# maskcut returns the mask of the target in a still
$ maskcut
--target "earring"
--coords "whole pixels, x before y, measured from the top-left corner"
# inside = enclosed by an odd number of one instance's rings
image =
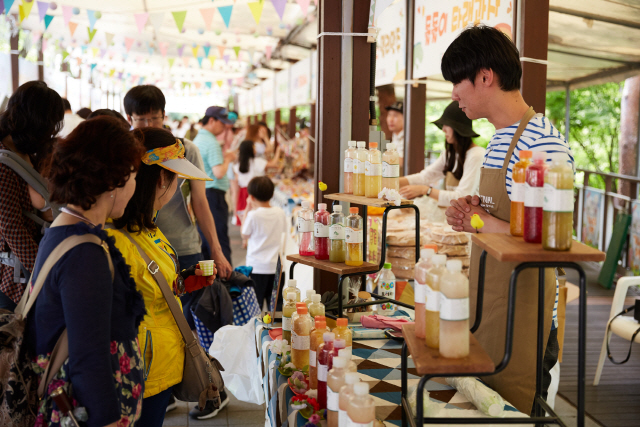
[[[167,187],[163,185],[162,187],[163,189]]]
[[[113,198],[114,198],[114,193],[112,193],[110,197]]]

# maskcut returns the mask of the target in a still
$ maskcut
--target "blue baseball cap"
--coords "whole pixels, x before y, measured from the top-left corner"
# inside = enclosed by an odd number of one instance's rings
[[[212,117],[220,121],[225,124],[234,124],[234,121],[229,120],[227,111],[224,107],[212,106],[207,108],[205,115],[207,117]]]

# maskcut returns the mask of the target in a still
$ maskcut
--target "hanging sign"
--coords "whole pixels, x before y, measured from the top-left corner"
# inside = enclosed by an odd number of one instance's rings
[[[261,86],[262,94],[262,102],[263,112],[267,112],[275,110],[275,78],[269,78],[263,82]]]
[[[376,86],[380,86],[390,84],[396,81],[401,81],[405,80],[405,62],[406,42],[405,38],[406,18],[406,2],[402,1],[390,6],[384,11],[377,22],[377,27],[379,31],[377,42],[376,57],[376,73],[375,82]]]
[[[263,112],[263,100],[262,87],[263,86],[259,85],[252,89],[252,97],[254,108],[254,114],[259,114]]]
[[[277,73],[275,77],[275,105],[277,109],[284,108],[289,108],[291,104],[289,97],[289,70],[284,70]]]
[[[38,66],[36,62],[33,62],[23,57],[19,57],[19,85],[23,84],[30,81],[36,81],[39,79],[38,70]]]
[[[513,2],[502,0],[452,0],[444,2],[438,2],[427,0],[416,0],[414,14],[415,18],[414,29],[414,78],[420,78],[441,75],[441,60],[444,53],[453,40],[469,25],[480,23],[495,27],[512,37],[513,9]]]
[[[593,188],[585,188],[584,193],[582,236],[582,241],[586,244],[599,249],[600,239],[600,232],[602,220],[601,214],[605,208],[604,204],[605,196],[604,191]]]
[[[311,72],[310,74],[311,61],[310,56],[292,65],[290,69],[289,89],[291,106],[296,106],[310,103],[310,86]]]

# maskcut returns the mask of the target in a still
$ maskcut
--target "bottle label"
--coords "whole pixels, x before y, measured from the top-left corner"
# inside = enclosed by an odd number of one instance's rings
[[[433,311],[431,312],[436,312],[440,311],[440,307],[441,293],[438,291],[434,291],[429,285],[425,285],[426,293],[426,310]]]
[[[346,410],[339,409],[339,421],[338,426],[341,427],[343,426],[348,427],[349,421],[348,415]]]
[[[415,281],[414,298],[416,304],[425,303],[426,289],[427,285],[420,283],[417,281]]]
[[[349,158],[345,158],[344,161],[344,172],[348,173],[352,173],[353,172],[354,160],[355,159]]]
[[[333,240],[344,240],[345,238],[344,226],[340,224],[334,224],[330,226],[329,235],[330,239]]]
[[[334,392],[328,385],[327,388],[327,409],[330,411],[339,411],[339,392]]]
[[[368,176],[381,176],[382,172],[382,165],[378,163],[372,163],[366,160],[365,165],[365,175]]]
[[[352,356],[352,347],[353,349],[352,345],[348,346],[344,348],[347,350],[348,355],[348,359],[351,360]]]
[[[574,208],[574,194],[572,189],[557,189],[550,184],[545,183],[543,188],[544,190],[544,195],[543,210],[547,212],[553,212],[566,213],[573,212]]]
[[[309,353],[309,366],[312,367],[316,367],[316,351],[310,350]]]
[[[364,166],[365,168],[364,162],[363,162],[358,159],[353,159],[353,173],[356,174],[363,174],[365,173]]]
[[[309,350],[310,346],[310,337],[307,335],[299,335],[292,331],[292,349],[299,350]]]
[[[310,219],[308,220],[305,219],[300,216],[298,216],[297,228],[299,233],[309,232],[313,232],[314,225],[314,221]]]
[[[391,280],[393,281],[380,281],[381,293],[380,291],[381,296],[385,297],[389,297],[393,299],[395,299],[395,281]]]
[[[525,194],[524,201],[525,207],[543,207],[544,195],[544,187],[531,187],[527,182],[525,185]]]
[[[440,301],[440,320],[455,321],[465,320],[469,318],[469,298],[448,298],[443,294],[441,294]]]
[[[329,226],[323,224],[319,222],[315,222],[314,235],[315,237],[324,238],[329,237]]]
[[[283,317],[283,321],[282,326],[283,331],[291,331],[291,317]]]
[[[399,174],[400,168],[398,164],[390,164],[386,162],[382,162],[382,177],[389,178],[398,178],[400,174],[400,172]]]
[[[346,227],[345,232],[345,239],[347,243],[355,244],[358,243],[363,243],[363,230],[355,230],[349,227]]]
[[[351,427],[373,427],[373,421],[371,421],[368,423],[357,423],[353,421],[349,416],[349,421],[348,426]]]
[[[327,377],[328,369],[327,365],[321,364],[323,363],[318,362],[317,373],[317,377],[318,381],[326,382],[327,381]]]
[[[513,182],[511,188],[511,201],[514,202],[525,202],[526,186],[524,183],[517,183]]]

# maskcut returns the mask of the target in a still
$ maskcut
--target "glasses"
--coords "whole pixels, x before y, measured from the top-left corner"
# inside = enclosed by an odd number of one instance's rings
[[[133,120],[136,124],[137,125],[142,125],[146,126],[154,124],[162,124],[163,120],[164,120],[164,116],[157,116],[159,117],[143,118],[133,118]]]

